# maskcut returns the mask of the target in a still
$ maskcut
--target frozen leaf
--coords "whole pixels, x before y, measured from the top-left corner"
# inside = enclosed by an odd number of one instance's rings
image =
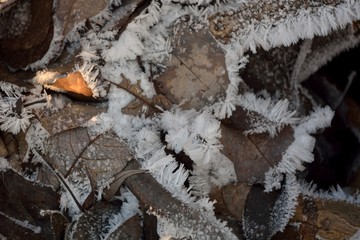
[[[230,128],[223,124],[221,127],[222,136],[221,141],[223,145],[223,152],[229,159],[233,161],[238,180],[239,182],[246,183],[258,183],[264,181],[264,175],[268,170],[279,162],[282,158],[283,153],[293,141],[293,131],[291,127],[286,127],[281,131],[280,131],[276,137],[272,138],[267,134],[254,134],[245,136],[242,131]]]
[[[136,240],[141,239],[143,230],[142,227],[142,219],[140,215],[135,215],[124,223],[112,233],[111,234],[108,239],[110,240],[125,239],[132,240]]]
[[[298,203],[295,215],[289,224],[297,224],[298,227],[294,229],[290,228],[286,229],[284,233],[280,233],[274,236],[274,239],[284,239],[283,237],[291,234],[299,237],[300,235],[304,239],[314,239],[317,237],[324,239],[334,240],[337,239],[349,239],[359,231],[360,227],[358,216],[360,210],[358,206],[353,204],[347,203],[343,201],[324,200],[317,198],[300,197]]]
[[[40,239],[54,239],[64,231],[65,227],[64,225],[59,226],[55,229],[52,221],[49,221],[49,217],[41,214],[41,211],[46,210],[52,211],[58,209],[57,193],[52,188],[39,185],[28,181],[11,170],[3,173],[0,182],[0,235],[10,239],[28,239],[30,238],[35,240]]]
[[[159,183],[148,174],[142,175],[134,175],[126,179],[125,184],[148,210],[158,218],[158,234],[159,232],[159,227],[161,231],[175,231],[180,236],[189,238],[200,239],[209,236],[215,239],[237,239],[237,238],[226,225],[225,223],[220,221],[210,214],[199,209],[191,208],[185,205],[180,201],[172,197],[170,193],[163,188]],[[125,169],[126,170],[139,169],[139,164],[132,160]]]
[[[224,186],[221,190],[222,194],[222,198],[224,203],[229,211],[232,215],[234,217],[238,220],[240,221],[242,220],[243,212],[245,207],[245,203],[247,196],[250,191],[251,187],[248,185],[239,183],[237,184]],[[216,208],[216,203],[215,206]]]
[[[136,115],[140,115],[144,112],[146,116],[150,116],[161,111],[161,109],[166,110],[170,109],[172,106],[172,102],[165,96],[161,94],[156,95],[151,98],[147,98],[147,97],[143,95],[143,91],[138,80],[137,84],[133,84],[127,79],[122,75],[122,80],[120,84],[112,83],[119,88],[125,91],[135,98],[127,106],[122,108],[122,112],[126,114]]]
[[[122,171],[114,175],[114,180],[110,185],[110,187],[104,190],[104,198],[109,201],[116,193],[122,184],[123,184],[126,179],[127,178],[135,174],[145,173],[147,171],[143,170],[130,170],[126,171]]]
[[[117,200],[107,203],[98,203],[88,211],[84,213],[70,225],[66,235],[64,239],[108,239],[109,236],[122,233],[119,228],[129,219],[136,215],[138,211],[138,202],[134,196],[129,191],[125,190],[126,191],[122,191],[122,195]]]
[[[192,108],[199,109],[209,103],[215,102],[225,92],[228,82],[227,72],[225,62],[224,53],[208,32],[205,27],[198,23],[192,23],[180,21],[181,24],[175,25],[174,29],[175,33],[173,37],[173,49],[171,58],[167,65],[165,72],[156,79],[156,83],[159,87],[160,92],[169,98],[174,104],[181,104],[183,109],[190,109]]]
[[[257,45],[267,50],[271,47],[284,45],[288,46],[296,42],[300,39],[310,39],[316,36],[324,36],[335,30],[342,29],[346,26],[359,18],[358,3],[350,3],[346,0],[340,1],[329,1],[320,3],[317,1],[308,1],[304,2],[294,1],[285,1],[280,3],[276,1],[270,1],[258,0],[254,2],[247,2],[240,4],[236,10],[232,9],[228,11],[217,13],[209,17],[210,25],[210,29],[215,38],[223,43],[233,42],[237,41],[246,51],[250,49],[252,52],[256,52]]]
[[[4,64],[13,68],[23,68],[32,63],[38,60],[44,56],[48,50],[54,34],[52,14],[53,1],[42,0],[36,1],[27,1],[18,1],[3,13],[0,18],[0,25],[6,27],[1,27],[0,38],[0,55]]]
[[[0,134],[0,157],[5,157],[9,155],[7,154],[9,154],[4,142]]]
[[[50,86],[61,91],[65,91],[85,96],[86,97],[92,97],[93,95],[92,91],[91,90],[88,86],[80,72],[76,72],[72,73],[69,73],[66,77],[62,78],[58,78],[55,83],[54,83]]]
[[[106,8],[108,1],[104,0],[90,0],[92,1],[84,0],[60,0],[57,7],[56,14],[59,19],[63,24],[63,35],[67,35],[70,31],[72,29],[77,25],[83,22],[87,19],[92,17],[98,14]]]
[[[253,239],[269,239],[272,234],[271,225],[270,227],[271,217],[271,210],[279,194],[275,192],[269,193],[265,193],[263,187],[258,185],[254,185],[247,196],[243,218],[243,228],[245,232],[246,239],[252,240]]]
[[[66,177],[70,175],[71,172],[78,168],[80,169],[86,167],[92,177],[97,182],[104,179],[111,178],[114,174],[119,172],[123,169],[127,162],[131,159],[132,155],[126,144],[112,133],[109,133],[102,135],[91,136],[86,128],[78,128],[59,133],[50,138],[50,144],[48,149],[50,158],[49,163],[56,169]]]
[[[97,105],[89,103],[86,104],[74,102],[65,102],[66,106],[58,111],[54,111],[50,109],[45,109],[37,112],[37,116],[46,130],[52,135],[53,135],[73,129],[84,125],[88,121],[95,116],[106,110],[106,105],[97,104]]]

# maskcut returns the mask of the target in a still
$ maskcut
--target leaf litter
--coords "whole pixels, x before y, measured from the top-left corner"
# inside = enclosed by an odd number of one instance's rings
[[[62,32],[68,45],[57,48],[67,53],[59,60],[73,66],[72,70],[67,66],[66,77],[56,76],[54,85],[59,89],[89,97],[98,94],[108,103],[85,104],[67,100],[48,100],[51,110],[44,110],[44,104],[40,107],[22,106],[27,111],[34,111],[36,120],[45,130],[40,137],[31,132],[30,128],[5,142],[12,168],[20,174],[24,174],[24,165],[32,175],[28,179],[52,186],[61,197],[59,208],[71,218],[66,237],[70,239],[82,236],[108,238],[124,223],[140,214],[137,199],[149,214],[156,216],[158,233],[161,238],[165,237],[206,239],[210,236],[229,239],[241,238],[240,231],[233,231],[220,220],[222,206],[241,223],[247,237],[261,236],[268,238],[284,228],[294,213],[301,187],[295,174],[305,170],[304,163],[313,161],[314,138],[310,135],[330,125],[333,113],[329,108],[315,107],[309,116],[300,115],[294,116],[298,104],[287,101],[286,90],[273,93],[252,93],[242,78],[241,69],[250,67],[246,53],[250,49],[254,54],[259,46],[267,50],[273,47],[284,47],[305,37],[324,36],[359,17],[356,7],[342,2],[332,8],[332,1],[321,6],[310,2],[311,12],[305,12],[303,4],[295,11],[292,4],[284,6],[267,4],[263,11],[276,23],[267,29],[271,34],[261,41],[258,23],[269,24],[269,19],[250,14],[250,24],[242,19],[250,12],[241,10],[241,6],[260,7],[245,3],[239,5],[211,4],[206,1],[198,1],[199,8],[187,3],[147,1],[121,5],[120,1],[98,2],[93,12],[84,11],[82,1],[61,1],[56,16],[62,19]],[[49,61],[57,55],[54,49],[62,39],[55,34],[48,53],[41,61],[27,67],[31,69],[44,68]],[[232,185],[236,181],[240,184],[264,183],[256,196],[248,188],[244,193]],[[309,20],[318,20],[322,23],[305,33],[295,32],[304,22],[304,15]],[[75,61],[64,61],[65,57],[74,58],[72,45],[81,50],[82,67],[76,66]],[[96,66],[102,74],[87,78],[73,69],[89,69]],[[211,190],[215,188],[221,189],[223,202],[217,205],[212,201]],[[253,230],[259,229],[260,214],[265,214],[271,225],[263,228],[261,233]],[[295,55],[294,75],[302,66],[300,52]],[[287,10],[291,18],[299,20],[298,24],[275,15]],[[177,161],[179,154],[186,154],[189,161],[187,165]],[[263,200],[262,209],[258,208],[255,203],[259,199]],[[82,12],[80,20],[73,20],[76,12]],[[291,86],[298,86],[295,78],[289,79]],[[346,17],[340,21],[338,16],[342,10]],[[315,15],[316,9],[324,12],[323,16]],[[218,34],[222,24],[228,30]],[[47,91],[48,96],[57,96],[53,92]],[[240,219],[240,212],[244,212],[245,219]],[[103,83],[111,84],[106,91]],[[331,13],[339,21],[334,23]],[[49,77],[46,84],[55,79]],[[268,194],[276,197],[267,199]],[[121,22],[120,29],[116,22]]]

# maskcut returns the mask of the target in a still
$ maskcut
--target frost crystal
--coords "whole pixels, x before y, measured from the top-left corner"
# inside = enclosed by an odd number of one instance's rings
[[[6,96],[15,98],[19,98],[22,94],[22,92],[27,92],[27,90],[26,88],[17,86],[17,85],[1,81],[0,84],[0,91],[4,92]],[[0,97],[1,98],[2,98],[1,94]]]
[[[298,119],[294,117],[295,111],[289,111],[289,103],[287,99],[281,100],[275,103],[270,98],[264,99],[256,96],[252,93],[246,93],[239,96],[237,102],[237,104],[245,109],[245,110],[252,111],[259,114],[264,117],[264,121],[259,121],[259,118],[255,119],[251,121],[252,129],[245,131],[245,134],[259,133],[268,132],[272,138],[279,131],[286,125],[290,125],[296,123]]]
[[[22,103],[20,98],[4,98],[0,103],[0,129],[4,131],[8,131],[15,134],[19,133],[21,130],[25,131],[30,124],[30,118],[33,116],[30,110],[22,106]]]
[[[274,168],[269,169],[269,170],[265,175],[265,185],[266,191],[270,191],[274,188],[276,189],[280,187],[280,182],[282,179],[282,174],[292,174],[298,171],[303,171],[305,168],[302,163],[309,163],[313,161],[314,157],[312,152],[315,145],[315,138],[308,134],[314,133],[318,130],[330,125],[334,112],[328,107],[324,108],[318,108],[314,111],[308,116],[300,120],[300,124],[294,127],[294,134],[295,140],[288,148],[283,155],[282,159],[278,165]]]
[[[286,182],[281,194],[275,203],[272,212],[270,222],[271,220],[271,230],[273,234],[279,231],[283,231],[291,218],[293,217],[296,209],[297,203],[297,199],[300,193],[300,184],[296,181],[296,176],[292,174],[288,174],[286,177]]]

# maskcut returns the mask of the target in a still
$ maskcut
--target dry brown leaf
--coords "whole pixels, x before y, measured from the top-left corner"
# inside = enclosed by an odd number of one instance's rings
[[[270,167],[274,167],[282,158],[283,153],[293,141],[293,131],[291,127],[286,127],[273,138],[272,138],[267,134],[254,134],[245,136],[241,130],[237,130],[226,126],[222,123],[221,128],[222,137],[221,140],[223,147],[223,152],[229,159],[233,161],[238,180],[241,183],[249,183],[247,184],[259,183],[263,181],[265,172],[267,172]]]
[[[0,58],[4,64],[13,68],[22,68],[42,58],[49,48],[53,35],[53,28],[52,9],[53,1],[43,0],[34,1],[26,0],[24,1],[18,1],[0,16],[0,25],[6,26],[6,33],[0,40]],[[23,19],[20,21],[13,16],[22,14]],[[20,22],[24,25],[16,24]]]
[[[92,97],[93,95],[92,90],[89,88],[87,83],[80,72],[76,71],[77,72],[69,73],[66,77],[57,79],[55,83],[51,84],[51,87],[55,87],[57,89],[81,95],[88,97]]]
[[[222,188],[222,197],[223,201],[231,215],[237,219],[238,221],[242,221],[243,213],[245,206],[245,202],[248,194],[251,188],[252,187],[246,184],[236,183],[238,184],[232,185],[227,185]]]
[[[1,136],[0,134],[0,157],[7,157],[9,153]]]
[[[142,217],[139,215],[135,215],[124,223],[112,233],[110,235],[108,239],[111,240],[125,239],[130,240],[135,240],[142,239]]]
[[[289,235],[306,240],[310,240],[318,238],[331,240],[348,239],[352,237],[356,232],[360,230],[360,219],[359,221],[360,210],[359,206],[353,204],[340,201],[324,200],[313,198],[312,199],[300,197],[298,203],[294,217],[290,221],[289,225],[296,222],[299,227],[295,228],[287,228],[284,233],[278,233],[273,239],[284,239]]]
[[[122,205],[120,201],[116,202],[106,203],[98,203],[88,211],[80,216],[77,220],[72,223],[68,230],[68,233],[65,237],[65,239],[94,239],[100,238],[101,234],[111,229],[107,228],[113,223],[113,216],[121,212]],[[121,230],[113,232],[114,236],[116,233],[120,234]],[[123,227],[122,231],[123,230],[131,230],[129,229],[123,229],[127,227]],[[133,227],[135,226],[128,225],[126,226]],[[135,228],[136,231],[140,228]]]
[[[127,147],[126,143],[119,139],[116,135],[110,132],[102,135],[91,136],[86,128],[77,128],[54,135],[49,139],[50,143],[48,148],[49,162],[53,168],[57,170],[66,177],[70,175],[72,171],[86,167],[92,178],[96,181],[109,178],[121,171],[132,157],[131,151]]]
[[[141,203],[144,207],[146,211],[150,209],[151,214],[170,220],[172,224],[176,224],[178,228],[193,229],[193,234],[200,234],[193,236],[195,240],[202,236],[210,236],[214,239],[227,239],[216,224],[205,216],[204,212],[193,208],[190,208],[183,204],[180,200],[173,198],[171,194],[166,190],[149,174],[146,173],[141,175],[134,175],[129,177],[125,180],[125,184]],[[135,160],[131,160],[124,170],[134,170],[139,169],[140,165]],[[203,229],[200,233],[196,232],[199,229]]]
[[[94,16],[104,10],[107,5],[107,0],[58,0],[58,6],[56,10],[56,15],[63,24],[63,36],[67,35],[76,25],[84,21],[89,18]]]
[[[160,77],[155,80],[161,93],[170,99],[173,103],[178,104],[182,103],[182,109],[190,109],[192,108],[199,109],[207,104],[214,102],[225,92],[228,82],[227,72],[225,64],[224,52],[218,45],[218,43],[214,40],[205,27],[199,30],[195,30],[194,27],[196,24],[192,25],[187,22],[182,21],[175,26],[176,33],[173,37],[174,41],[172,44],[173,50],[171,59],[165,71]]]
[[[54,239],[64,231],[65,225],[54,227],[55,222],[49,221],[49,217],[41,215],[41,210],[57,210],[59,206],[56,192],[50,187],[41,186],[26,180],[21,176],[11,170],[1,173],[0,184],[0,235],[9,239],[32,239],[36,240],[41,239]]]
[[[172,106],[172,102],[168,98],[161,94],[154,95],[153,98],[148,98],[143,95],[143,91],[140,86],[140,83],[135,84],[131,84],[131,82],[122,75],[122,80],[120,84],[113,84],[131,94],[135,99],[131,102],[124,108],[122,109],[122,113],[134,115],[139,115],[143,113],[147,116],[150,116],[161,111],[160,109],[169,110]]]
[[[274,191],[269,193],[264,192],[265,189],[259,185],[254,185],[248,193],[245,204],[245,207],[243,217],[243,223],[246,227],[245,232],[246,239],[251,240],[264,239],[268,239],[273,233],[271,227],[272,222],[271,221],[272,209],[274,204],[279,196],[279,192]]]
[[[38,112],[36,114],[42,125],[51,135],[53,135],[76,128],[82,126],[93,117],[101,113],[106,111],[106,106],[99,104],[89,104],[91,103],[86,104],[74,102],[69,102],[65,107],[58,111],[54,112],[49,109],[45,109]]]
[[[145,173],[147,171],[145,170],[128,170],[126,171],[122,171],[114,175],[114,180],[111,184],[110,187],[104,190],[104,196],[103,196],[105,200],[110,201],[110,200],[116,193],[120,187],[124,182],[126,179],[127,178],[135,174]]]

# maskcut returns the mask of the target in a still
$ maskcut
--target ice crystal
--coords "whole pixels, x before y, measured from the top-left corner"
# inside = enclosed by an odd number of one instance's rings
[[[8,131],[15,134],[19,133],[21,130],[25,131],[30,124],[30,118],[33,116],[30,110],[22,106],[22,103],[20,98],[4,98],[0,103],[0,129],[4,131]]]
[[[27,89],[23,87],[20,87],[14,84],[5,82],[0,82],[0,91],[4,92],[7,97],[19,98],[22,94],[23,92],[27,92]],[[1,94],[0,97],[1,98],[2,98]]]

